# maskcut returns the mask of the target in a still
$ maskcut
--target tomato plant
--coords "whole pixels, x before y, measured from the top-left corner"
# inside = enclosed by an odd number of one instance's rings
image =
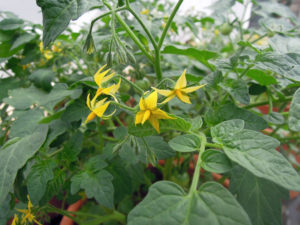
[[[299,161],[300,101],[300,68],[299,21],[287,6],[274,2],[261,2],[246,0],[218,0],[211,6],[212,14],[191,13],[183,14],[177,13],[184,1],[180,0],[174,3],[168,1],[102,0],[61,1],[57,0],[36,0],[43,14],[43,26],[27,22],[8,12],[1,12],[0,31],[0,68],[3,76],[0,80],[0,147],[0,224],[54,224],[54,220],[61,216],[63,221],[80,224],[176,225],[183,224],[270,225],[281,224],[281,200],[288,198],[289,191],[300,191]],[[90,22],[90,26],[77,33],[68,28],[70,21],[75,20],[88,10],[98,10],[101,14]],[[236,4],[245,5],[242,17],[237,16],[232,8]],[[252,15],[249,20],[245,18],[246,9],[252,5]],[[246,26],[250,19],[252,26]]]

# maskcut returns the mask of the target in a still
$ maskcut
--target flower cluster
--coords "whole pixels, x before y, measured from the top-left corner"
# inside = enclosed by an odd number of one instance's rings
[[[27,195],[28,202],[27,207],[27,209],[18,209],[16,210],[23,214],[22,215],[21,220],[19,218],[17,214],[15,214],[12,223],[12,225],[27,225],[27,222],[32,223],[30,224],[34,223],[40,225],[42,224],[35,219],[35,215],[32,212],[33,205],[32,204],[30,200],[29,195]]]
[[[184,71],[177,81],[173,89],[171,90],[165,90],[154,88],[151,89],[155,90],[145,98],[142,96],[139,102],[139,109],[138,113],[134,108],[129,108],[136,113],[135,121],[135,125],[140,124],[144,124],[148,120],[157,132],[160,133],[159,122],[160,119],[176,119],[157,107],[158,94],[160,94],[166,97],[164,101],[160,104],[165,104],[175,97],[185,103],[192,104],[187,94],[193,92],[206,85],[187,87],[186,75],[186,69]],[[112,78],[116,74],[114,73],[108,74],[111,69],[105,70],[103,73],[102,71],[106,66],[102,66],[94,76],[94,80],[98,86],[98,90],[92,100],[90,100],[90,95],[87,96],[87,105],[91,111],[86,120],[86,123],[92,120],[97,116],[102,118],[111,101],[107,101],[108,97],[104,97],[104,98],[98,101],[97,100],[100,95],[110,96],[117,102],[118,102],[115,95],[119,88],[121,83],[121,78],[118,83],[104,88],[103,84]],[[123,107],[129,109],[124,104]],[[117,104],[121,107],[123,104]]]
[[[186,75],[186,69],[184,71],[177,81],[174,88],[171,90],[164,90],[153,88],[154,92],[150,94],[147,98],[143,99],[143,97],[141,98],[139,103],[140,111],[136,115],[135,124],[144,124],[147,119],[159,134],[160,132],[158,119],[163,119],[175,119],[170,116],[165,112],[157,108],[157,93],[158,93],[166,97],[166,98],[161,104],[167,103],[168,102],[175,97],[176,97],[180,100],[185,103],[191,104],[190,100],[187,94],[195,91],[206,85],[187,87],[187,83],[185,73]]]
[[[121,83],[121,78],[118,83],[107,87],[106,86],[105,88],[103,84],[110,80],[115,74],[116,73],[112,73],[108,75],[107,74],[109,73],[110,69],[103,71],[103,70],[106,66],[107,65],[103,65],[97,72],[94,76],[94,80],[96,83],[98,87],[97,91],[94,97],[90,101],[90,94],[88,94],[86,102],[91,112],[88,116],[85,122],[86,123],[92,120],[97,116],[99,117],[103,117],[103,115],[111,102],[112,101],[105,101],[109,98],[105,97],[104,99],[97,101],[100,95],[104,95],[113,97],[113,98],[116,102],[117,100],[115,95],[119,88]]]
[[[40,51],[44,56],[47,59],[45,60],[49,60],[53,58],[54,54],[54,53],[58,53],[62,51],[61,44],[61,42],[57,41],[59,42],[55,42],[51,47],[51,50],[47,49],[44,49],[43,42],[40,42]]]

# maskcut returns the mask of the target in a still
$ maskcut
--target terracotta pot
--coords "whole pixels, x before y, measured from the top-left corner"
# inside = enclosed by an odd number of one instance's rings
[[[76,202],[75,203],[68,206],[67,211],[74,212],[78,211],[87,200],[87,198],[83,198],[85,199],[81,199]],[[74,223],[74,221],[68,217],[67,216],[63,216],[62,221],[61,219],[60,225],[73,225]]]

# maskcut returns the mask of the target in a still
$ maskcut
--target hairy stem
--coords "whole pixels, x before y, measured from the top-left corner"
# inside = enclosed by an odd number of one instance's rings
[[[194,173],[192,182],[189,193],[192,193],[196,191],[200,175],[201,163],[201,156],[205,149],[205,147],[207,144],[207,142],[205,134],[201,133],[197,136],[200,138],[201,143],[198,156],[196,167]]]

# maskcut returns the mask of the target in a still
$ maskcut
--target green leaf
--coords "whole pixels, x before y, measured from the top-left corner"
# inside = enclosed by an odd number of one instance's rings
[[[61,120],[53,120],[49,125],[49,135],[48,133],[47,139],[45,143],[45,146],[49,146],[57,137],[67,131],[68,125],[65,121]]]
[[[189,134],[185,135],[181,135],[174,138],[169,141],[169,144],[173,150],[180,152],[189,152],[198,151],[196,150],[200,148],[200,139],[196,135],[192,135]]]
[[[187,131],[191,128],[191,124],[186,121],[185,119],[178,117],[172,116],[177,119],[167,120],[159,120],[160,127],[160,131],[161,133],[166,132],[170,130],[174,130],[186,132]],[[153,128],[151,124],[147,121],[144,125],[140,125],[140,124],[135,126],[133,123],[130,126],[129,124],[129,128],[128,132],[134,136],[140,137],[145,136],[149,136],[157,134],[156,130]]]
[[[37,152],[45,140],[47,134],[48,126],[42,126],[35,130],[32,134],[22,138],[22,139],[15,143],[10,145],[6,148],[0,150],[0,206],[8,194],[11,190],[16,176],[19,169],[23,167],[27,161],[29,159]]]
[[[227,103],[219,108],[216,112],[212,113],[207,113],[211,115],[205,117],[209,120],[207,122],[211,123],[215,125],[223,121],[234,119],[240,119],[244,121],[245,123],[245,128],[248,129],[259,131],[264,129],[268,127],[268,125],[266,121],[261,117],[245,109],[239,108],[235,105],[232,103]],[[209,117],[214,117],[212,122],[211,118]]]
[[[52,89],[51,82],[54,81],[56,74],[57,73],[54,73],[52,69],[37,69],[28,77],[37,87],[42,88],[47,91],[49,91]]]
[[[203,123],[202,117],[201,116],[197,116],[195,117],[187,120],[191,123],[191,126],[192,124],[191,130],[197,131],[198,130],[202,127]]]
[[[43,159],[45,160],[38,161],[31,167],[30,172],[27,178],[27,185],[28,193],[33,204],[36,205],[40,201],[44,194],[45,193],[48,181],[53,179],[54,178],[53,169],[57,166],[56,162],[51,159]]]
[[[260,84],[264,86],[270,85],[273,84],[277,84],[277,80],[273,76],[268,74],[265,72],[261,70],[255,69],[250,69],[246,74],[247,76],[256,81]]]
[[[285,157],[280,154],[280,153],[274,149],[280,144],[277,140],[271,137],[255,131],[244,129],[244,122],[241,120],[230,120],[217,125],[211,129],[211,132],[214,142],[222,145],[225,153],[229,158],[258,177],[267,179],[289,190],[300,191],[300,177],[299,175]]]
[[[256,53],[260,53],[260,50],[259,50],[255,47],[248,41],[239,41],[237,44],[240,46],[244,47],[248,47],[255,51]]]
[[[28,43],[33,40],[36,36],[28,33],[23,33],[25,34],[22,34],[13,42],[11,47],[10,50],[12,50],[24,44]]]
[[[88,198],[95,198],[98,203],[104,206],[109,208],[113,208],[113,197],[114,189],[112,183],[112,175],[102,168],[106,167],[106,163],[99,157],[97,156],[90,159],[85,165],[85,169],[76,175],[71,178],[71,193],[73,194],[77,193],[80,189],[84,189],[86,194]]]
[[[40,201],[39,203],[41,206],[47,204],[54,196],[58,196],[59,192],[66,181],[66,171],[64,170],[58,169],[54,171],[54,178],[48,181],[46,186],[46,190],[44,195]]]
[[[54,41],[58,35],[59,35],[66,29],[68,25],[71,20],[76,20],[80,16],[87,11],[93,6],[99,6],[100,2],[96,0],[70,0],[66,1],[54,0],[37,0],[37,5],[42,8],[43,18],[43,28],[44,26],[43,35],[43,40],[44,46],[48,46],[50,42]]]
[[[292,102],[290,108],[289,114],[288,123],[290,129],[296,132],[299,132],[300,130],[300,88],[298,88],[293,97]]]
[[[256,67],[261,69],[266,70],[272,71],[289,79],[296,81],[300,81],[300,54],[296,53],[279,54],[275,53],[264,53],[266,54],[258,55],[256,58]]]
[[[222,152],[218,150],[207,149],[201,156],[202,162],[201,167],[205,170],[216,173],[224,173],[229,171],[232,169],[232,165],[231,162],[226,155]]]
[[[4,102],[12,106],[17,109],[23,110],[29,108],[31,105],[36,104],[40,106],[44,106],[47,110],[52,111],[53,107],[58,103],[66,98],[66,97],[77,98],[81,95],[82,90],[78,89],[68,90],[66,84],[56,84],[50,93],[47,93],[39,89],[32,86],[28,88],[22,88],[16,89],[9,91],[10,97],[3,99]]]
[[[43,117],[43,110],[42,110],[38,108],[34,108],[36,109],[26,111],[21,114],[12,124],[9,136],[12,137],[23,137],[30,134],[40,126],[38,123]]]
[[[161,181],[154,184],[150,187],[149,192],[143,201],[138,204],[128,215],[128,225],[152,225],[156,224],[165,225],[209,225],[207,224],[220,225],[226,224],[235,225],[250,225],[251,223],[247,215],[232,195],[221,185],[214,182],[208,182],[203,184],[198,190],[187,195],[179,185],[168,181]]]
[[[144,143],[141,145],[145,148],[147,148],[154,153],[157,159],[166,159],[171,157],[175,155],[175,153],[170,147],[163,139],[162,137],[158,136],[149,136],[151,137],[146,137],[144,138],[145,142],[141,140],[143,138],[139,138],[140,141],[141,139],[140,143]],[[148,146],[145,146],[146,145]]]
[[[139,141],[138,139],[132,136],[130,136],[125,140],[127,141],[119,143],[114,147],[118,149],[119,149],[119,155],[122,159],[123,160],[130,164],[135,164],[139,162],[147,163],[147,154],[148,156],[147,148],[143,147],[141,147],[145,145],[142,141],[142,140]],[[149,152],[150,155],[153,152]]]
[[[20,19],[16,18],[7,18],[0,21],[0,30],[15,30],[22,27],[24,23],[24,21]]]
[[[285,120],[283,116],[284,115],[279,114],[281,113],[274,112],[270,112],[272,113],[263,116],[266,121],[273,124],[279,125],[284,124]]]
[[[216,71],[207,75],[202,79],[201,84],[207,84],[207,87],[212,88],[216,88],[219,83],[222,82],[223,78],[222,73],[221,71]]]
[[[191,48],[181,49],[174,46],[166,46],[162,52],[164,54],[168,54],[183,55],[191,57],[196,60],[200,62],[209,68],[213,70],[214,70],[214,66],[208,62],[208,60],[214,58],[218,57],[218,54],[215,52],[204,50],[200,50],[195,48]]]
[[[241,103],[247,105],[250,103],[250,99],[248,87],[246,82],[240,79],[228,79],[224,81],[218,85],[220,86],[226,91],[235,99]]]
[[[70,123],[70,122],[82,120],[83,121],[86,119],[90,112],[89,108],[87,107],[85,101],[84,103],[83,99],[78,99],[73,103],[68,106],[67,107],[61,118],[62,118],[62,120]]]
[[[8,96],[8,90],[14,89],[19,87],[20,85],[20,81],[14,77],[10,77],[8,78],[1,78],[0,81],[0,102],[2,102],[2,99]]]
[[[77,159],[78,154],[80,153],[82,149],[83,135],[79,130],[73,134],[65,145],[63,151],[61,152],[60,153],[58,157],[61,160],[63,160],[71,162],[76,161]]]
[[[232,176],[230,182],[230,190],[234,196],[236,196],[238,201],[243,207],[249,216],[252,221],[252,224],[259,225],[282,225],[282,219],[281,217],[282,213],[281,200],[288,199],[289,195],[288,191],[273,183],[267,180],[260,178],[256,177],[246,170],[240,167],[236,167],[232,172]]]

